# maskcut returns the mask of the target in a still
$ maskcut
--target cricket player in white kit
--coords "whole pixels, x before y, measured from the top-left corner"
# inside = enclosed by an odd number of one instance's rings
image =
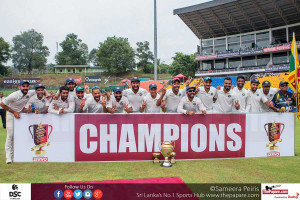
[[[186,94],[186,88],[182,89],[178,89],[180,88],[180,79],[173,79],[172,82],[172,88],[168,89],[169,90],[162,89],[162,93],[158,101],[157,102],[157,106],[161,106],[162,101],[163,102],[165,103],[166,111],[168,113],[177,113],[177,109],[180,101]],[[189,86],[191,79],[190,77],[186,82],[186,87]]]
[[[14,118],[19,119],[20,119],[20,112],[22,112],[25,106],[31,97],[35,94],[35,90],[28,90],[29,88],[29,82],[27,81],[21,81],[19,84],[19,90],[11,94],[1,102],[1,107],[7,111],[7,119],[6,124],[7,134],[5,146],[6,156],[6,164],[11,164],[13,160],[13,126]]]
[[[270,81],[263,81],[262,85],[262,89],[259,89],[259,93],[263,96],[267,98],[267,100],[271,102],[275,95],[279,90],[278,88],[271,88],[271,84]],[[260,101],[261,107],[262,112],[274,112],[274,110],[267,106],[265,103],[261,102]]]
[[[149,89],[150,93],[149,93],[144,97],[143,102],[140,109],[140,112],[151,113],[160,113],[161,106],[157,106],[157,101],[159,100],[160,96],[157,92],[157,85],[152,83],[152,84],[149,85]],[[162,106],[162,109],[165,110],[165,104],[163,102]]]
[[[123,91],[123,96],[125,96],[128,100],[130,104],[131,104],[133,109],[133,113],[138,113],[140,112],[140,108],[142,104],[144,98],[148,93],[146,89],[140,88],[140,81],[137,77],[133,77],[131,80],[131,88],[127,89]]]
[[[245,80],[244,76],[238,76],[237,79],[237,86],[233,88],[233,90],[236,94],[239,102],[240,108],[238,111],[234,106],[233,111],[233,112],[244,113],[246,112],[246,100],[249,95],[249,91],[248,90],[244,88]]]
[[[79,113],[79,109],[83,109],[84,106],[87,99],[89,98],[93,98],[91,94],[87,94],[85,93],[85,89],[82,87],[76,87],[76,97],[74,99],[75,104],[75,108],[74,113]],[[87,113],[87,109],[85,112]]]
[[[223,88],[221,90],[217,90],[217,99],[215,103],[214,102],[213,112],[216,113],[228,113],[233,112],[233,109],[239,110],[240,107],[236,93],[231,89],[232,85],[232,81],[231,78],[227,77],[224,80],[223,84]]]
[[[212,82],[212,79],[209,77],[205,77],[204,80],[203,86],[199,87],[196,93],[202,102],[206,109],[207,114],[208,113],[212,113],[213,111],[213,102],[216,101],[217,97],[217,89],[211,86]]]
[[[114,95],[111,96],[110,100],[107,104],[106,107],[108,112],[111,113],[131,113],[132,111],[132,107],[127,98],[122,95],[122,88],[118,87],[115,87],[114,90]]]
[[[261,102],[267,105],[268,106],[270,106],[270,103],[265,96],[264,96],[257,90],[260,83],[258,79],[257,80],[256,78],[251,80],[251,88],[248,96],[246,101],[247,107],[246,105],[246,110],[247,114],[249,112],[253,113],[262,112],[261,106]]]
[[[75,105],[74,98],[69,96],[69,88],[65,86],[61,86],[59,92],[60,90],[60,94],[57,100],[53,100],[50,104],[48,111],[49,113],[60,114],[69,113],[73,113],[75,109]]]
[[[36,94],[30,98],[26,105],[23,111],[28,113],[32,112],[32,105],[34,106],[34,110],[35,114],[43,114],[48,112],[48,108],[50,104],[50,101],[51,99],[48,100],[45,95],[45,87],[41,84],[36,84],[35,88],[36,92]]]
[[[195,97],[196,87],[190,86],[189,85],[186,89],[186,93],[187,95],[182,98],[178,106],[177,112],[180,113],[187,115],[192,115],[200,113],[204,115],[206,114],[206,109],[202,102],[199,98],[193,98]]]
[[[79,109],[79,112],[85,112],[87,111],[89,113],[107,113],[106,104],[107,102],[106,97],[102,97],[101,99],[101,95],[100,88],[97,86],[93,86],[92,89],[92,95],[94,96],[87,99],[83,108],[84,109]]]

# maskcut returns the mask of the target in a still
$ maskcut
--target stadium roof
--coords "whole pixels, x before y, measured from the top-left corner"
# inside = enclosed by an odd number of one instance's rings
[[[216,0],[184,8],[174,9],[174,15],[178,15],[199,39],[204,39],[223,36],[256,31],[287,25],[298,23],[300,22],[300,0]]]

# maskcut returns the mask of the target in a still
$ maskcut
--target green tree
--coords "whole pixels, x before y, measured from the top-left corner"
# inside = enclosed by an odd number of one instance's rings
[[[58,52],[55,57],[57,65],[85,65],[87,64],[89,59],[88,46],[79,39],[77,35],[73,33],[67,35],[64,41],[60,43],[61,49],[62,47],[62,51]]]
[[[90,53],[89,56],[89,62],[93,64],[95,66],[100,66],[99,62],[98,64],[97,49],[93,48]]]
[[[170,68],[170,72],[173,76],[178,74],[181,73],[187,76],[194,76],[197,68],[197,63],[195,59],[195,55],[194,54],[188,55],[178,52],[177,52],[173,58],[173,61]]]
[[[0,39],[0,74],[3,75],[7,74],[8,73],[8,69],[4,66],[4,62],[5,63],[9,60],[11,55],[11,51],[9,43],[5,41],[1,36]]]
[[[150,43],[147,41],[143,41],[145,42],[137,42],[136,45],[138,46],[136,52],[136,56],[139,62],[137,63],[137,67],[142,69],[144,73],[153,73],[154,69],[150,69],[151,64],[152,64],[152,68],[154,67],[153,63],[154,59],[153,53],[151,52],[149,47]],[[153,72],[148,72],[151,71]]]
[[[108,37],[102,44],[101,42],[96,54],[98,58],[97,61],[107,72],[112,73],[118,74],[126,72],[131,71],[134,69],[135,65],[135,60],[134,58],[135,56],[133,48],[130,45],[127,38],[118,37],[114,36],[115,37]]]
[[[14,67],[18,69],[20,71],[26,71],[31,72],[33,68],[34,69],[40,69],[45,68],[45,67],[47,60],[47,56],[49,56],[49,52],[48,47],[43,45],[43,40],[44,38],[42,34],[37,32],[33,29],[28,30],[30,31],[23,32],[19,35],[14,36],[13,39],[13,49],[12,60],[14,64]]]

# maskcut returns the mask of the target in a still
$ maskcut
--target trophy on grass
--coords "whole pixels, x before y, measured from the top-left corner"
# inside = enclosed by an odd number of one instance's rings
[[[153,153],[153,157],[154,157],[153,163],[159,163],[160,162],[158,158],[160,155],[160,153]]]
[[[165,159],[162,163],[161,166],[164,167],[171,167],[172,165],[169,159],[168,159],[171,155],[172,154],[175,147],[175,142],[174,140],[173,145],[169,142],[166,141],[164,142],[159,143],[159,148],[161,152]],[[175,159],[174,160],[175,162]]]

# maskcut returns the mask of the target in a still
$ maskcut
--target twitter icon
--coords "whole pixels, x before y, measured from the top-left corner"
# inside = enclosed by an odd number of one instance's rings
[[[78,189],[74,191],[73,195],[75,199],[79,199],[82,198],[83,193],[82,192],[82,191]]]

